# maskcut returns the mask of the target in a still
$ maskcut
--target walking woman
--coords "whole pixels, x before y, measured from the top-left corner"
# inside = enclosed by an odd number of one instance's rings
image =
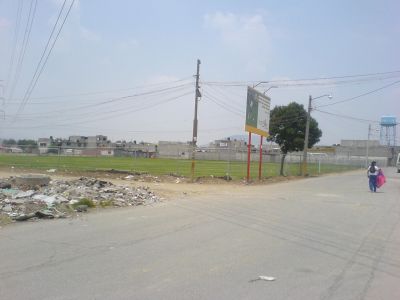
[[[367,173],[369,180],[369,187],[371,192],[376,192],[377,186],[377,177],[379,168],[376,166],[376,162],[372,160],[371,164],[368,169]]]

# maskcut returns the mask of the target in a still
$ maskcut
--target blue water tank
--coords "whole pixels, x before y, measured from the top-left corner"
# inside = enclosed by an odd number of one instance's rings
[[[381,119],[381,126],[395,126],[397,124],[396,119],[396,117],[394,116],[382,116]]]

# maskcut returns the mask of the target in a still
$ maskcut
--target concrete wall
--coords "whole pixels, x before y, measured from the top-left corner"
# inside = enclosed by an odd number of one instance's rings
[[[374,141],[360,140],[342,140],[341,145],[336,148],[336,155],[341,156],[353,157],[357,157],[357,156],[366,158],[367,154],[369,162],[373,160],[379,161],[385,161],[385,166],[394,166],[396,159],[397,155],[400,151],[400,146],[388,146],[380,145],[379,141],[373,140]],[[368,155],[367,152],[367,141],[368,143]]]
[[[366,148],[367,144],[367,142],[370,147],[377,147],[381,146],[379,140],[341,140],[341,142],[340,146],[345,147],[362,147]]]
[[[161,158],[171,158],[188,159],[191,157],[192,149],[191,145],[189,143],[175,142],[170,142],[160,141],[158,145],[158,156]]]

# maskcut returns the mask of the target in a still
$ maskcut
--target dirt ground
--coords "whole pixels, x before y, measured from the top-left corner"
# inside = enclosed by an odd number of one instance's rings
[[[234,189],[242,189],[249,185],[262,185],[284,181],[296,179],[296,177],[276,177],[264,179],[261,181],[254,179],[247,183],[246,180],[230,181],[220,178],[206,177],[208,178],[198,178],[193,182],[188,178],[168,176],[155,176],[143,174],[131,174],[112,170],[103,172],[76,172],[62,173],[57,171],[51,172],[36,170],[3,169],[0,169],[0,179],[26,174],[38,174],[47,175],[54,179],[75,179],[81,177],[91,177],[111,182],[117,185],[125,185],[134,187],[143,186],[147,186],[157,195],[167,200],[182,196],[194,196],[209,193],[232,191]]]

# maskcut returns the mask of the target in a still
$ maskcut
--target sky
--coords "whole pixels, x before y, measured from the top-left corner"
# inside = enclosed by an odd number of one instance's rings
[[[396,0],[312,1],[228,1],[172,1],[150,0],[146,1],[66,0],[0,0],[0,138],[35,139],[49,136],[67,138],[72,135],[105,135],[113,141],[119,140],[152,142],[165,141],[191,141],[194,115],[196,60],[200,59],[200,89],[202,96],[198,104],[198,145],[206,145],[215,140],[235,135],[244,135],[247,85],[254,86],[271,97],[271,107],[297,102],[307,108],[309,97],[313,97],[311,116],[316,119],[323,133],[319,145],[332,145],[347,139],[379,139],[381,132],[380,120],[382,116],[394,116],[400,121],[400,17],[400,2]]]

